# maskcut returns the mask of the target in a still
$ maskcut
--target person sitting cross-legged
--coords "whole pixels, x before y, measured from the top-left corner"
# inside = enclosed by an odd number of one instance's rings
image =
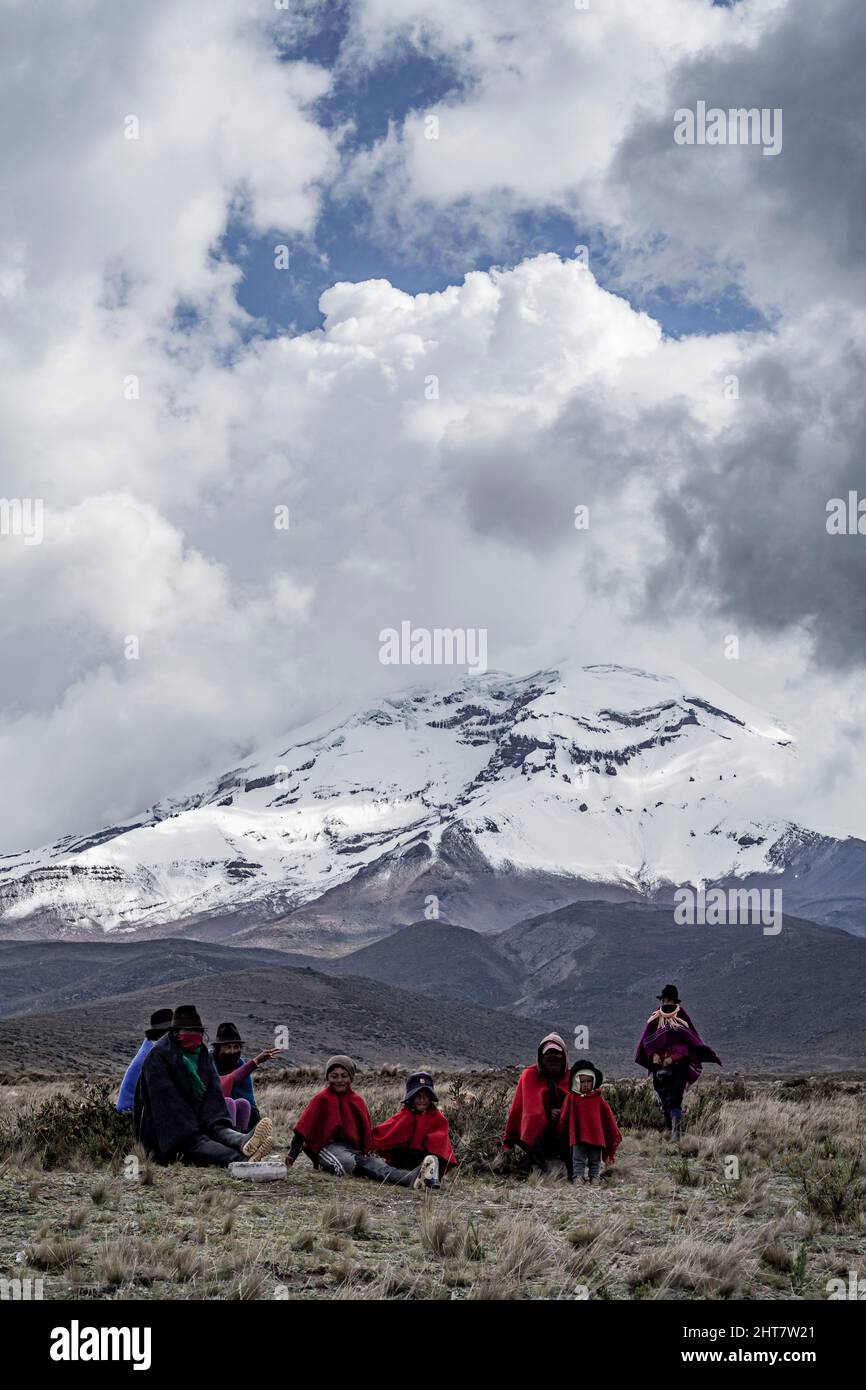
[[[329,1058],[325,1068],[325,1087],[316,1094],[304,1109],[294,1125],[294,1137],[285,1161],[290,1167],[304,1150],[315,1166],[335,1176],[359,1176],[397,1185],[419,1189],[438,1186],[439,1164],[435,1156],[429,1155],[410,1171],[394,1167],[373,1152],[374,1142],[369,1112],[365,1101],[351,1086],[357,1071],[355,1062],[344,1054]]]
[[[144,1149],[163,1165],[178,1160],[186,1164],[227,1166],[231,1162],[261,1159],[273,1148],[271,1119],[263,1119],[249,1135],[232,1128],[223,1096],[220,1080],[204,1042],[204,1028],[195,1006],[186,1005],[175,1008],[169,1032],[155,1044],[144,1061],[135,1091],[134,1116],[136,1134]]]

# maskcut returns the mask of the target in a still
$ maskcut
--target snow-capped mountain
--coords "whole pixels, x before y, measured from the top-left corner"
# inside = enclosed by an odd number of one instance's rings
[[[802,904],[812,866],[818,866],[813,906],[852,930],[866,930],[866,847],[861,840],[831,841],[789,823],[759,823],[750,809],[768,784],[785,784],[797,755],[793,739],[771,719],[707,687],[693,689],[672,678],[615,666],[562,667],[519,678],[494,673],[462,679],[448,692],[413,689],[346,718],[307,725],[234,769],[157,805],[128,823],[62,839],[43,849],[0,857],[0,934],[75,935],[221,923],[224,936],[337,900],[343,921],[356,900],[367,938],[424,915],[426,895],[436,892],[443,917],[490,930],[583,896],[662,896],[680,882],[781,879]]]

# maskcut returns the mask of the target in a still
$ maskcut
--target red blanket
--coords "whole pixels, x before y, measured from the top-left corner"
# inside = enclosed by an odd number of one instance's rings
[[[370,1117],[366,1103],[359,1094],[351,1090],[340,1096],[327,1087],[314,1096],[305,1108],[294,1126],[295,1132],[301,1135],[309,1152],[316,1154],[327,1144],[334,1141],[347,1143],[357,1151],[366,1154],[372,1150],[373,1140]]]
[[[387,1158],[388,1154],[399,1149],[417,1150],[434,1155],[449,1166],[456,1164],[456,1158],[450,1141],[449,1126],[446,1116],[436,1107],[431,1107],[427,1112],[417,1114],[404,1105],[401,1110],[373,1128],[373,1142],[375,1150]]]
[[[548,1079],[541,1074],[536,1064],[525,1069],[519,1080],[506,1122],[504,1144],[506,1148],[511,1148],[518,1140],[529,1148],[537,1144],[551,1120],[552,1103]],[[569,1079],[566,1071],[563,1077],[556,1079],[555,1084],[560,1096],[560,1107],[569,1093]]]
[[[621,1141],[622,1137],[611,1108],[599,1091],[595,1090],[584,1095],[570,1092],[564,1103],[559,1124],[559,1131],[570,1147],[578,1142],[603,1148],[603,1161],[613,1166],[616,1151]]]

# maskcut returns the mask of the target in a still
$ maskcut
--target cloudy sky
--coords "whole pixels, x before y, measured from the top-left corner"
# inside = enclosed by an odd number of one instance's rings
[[[380,665],[378,632],[408,619],[417,626],[486,627],[490,666],[518,673],[573,657],[701,672],[785,722],[800,738],[799,776],[767,809],[826,831],[863,834],[866,536],[827,534],[827,500],[865,489],[863,67],[866,9],[861,0],[780,0],[588,0],[289,0],[157,0],[126,6],[114,0],[0,0],[2,206],[0,216],[0,496],[44,502],[41,544],[9,526],[1,536],[0,852],[124,818],[324,709],[416,681],[419,671]],[[782,146],[677,144],[674,112],[699,104],[782,111]],[[574,529],[577,505],[590,507],[588,530]]]

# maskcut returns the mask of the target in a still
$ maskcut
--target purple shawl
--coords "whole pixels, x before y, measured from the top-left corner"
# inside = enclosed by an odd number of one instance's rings
[[[702,1040],[685,1009],[680,1005],[677,1011],[668,1017],[676,1022],[663,1022],[659,1010],[655,1011],[645,1025],[635,1056],[635,1062],[651,1072],[657,1064],[652,1061],[653,1055],[670,1056],[674,1061],[683,1060],[688,1061],[689,1086],[700,1076],[703,1062],[711,1062],[722,1066],[721,1060],[714,1050]]]

